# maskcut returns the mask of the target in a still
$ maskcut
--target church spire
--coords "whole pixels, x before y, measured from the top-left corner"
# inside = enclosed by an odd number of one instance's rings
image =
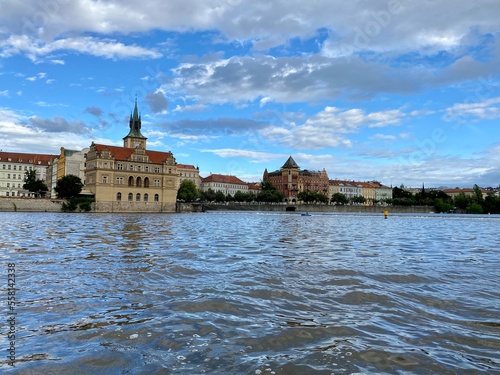
[[[146,140],[147,138],[142,135],[141,130],[141,117],[138,110],[137,102],[137,98],[136,98],[133,112],[130,116],[129,125],[130,130],[127,136],[123,138],[124,140],[124,147],[136,147],[141,144],[145,149]]]

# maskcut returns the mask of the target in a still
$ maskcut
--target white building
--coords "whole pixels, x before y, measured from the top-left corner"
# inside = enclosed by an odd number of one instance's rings
[[[46,182],[46,171],[52,160],[58,156],[56,155],[44,154],[35,154],[11,152],[4,152],[0,151],[0,196],[30,196],[35,195],[23,189],[25,174],[26,171],[36,170],[36,178]]]
[[[211,174],[211,175],[201,180],[201,191],[205,192],[211,189],[215,192],[222,191],[226,196],[229,195],[234,196],[236,192],[240,191],[243,193],[248,193],[248,184],[244,182],[235,176],[216,174]]]

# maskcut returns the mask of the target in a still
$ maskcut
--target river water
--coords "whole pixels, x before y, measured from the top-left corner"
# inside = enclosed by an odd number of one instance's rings
[[[111,214],[1,213],[0,256],[3,269],[0,372],[12,374],[443,374],[500,374],[500,216],[422,215],[395,215],[323,214],[305,217],[295,213],[266,213],[216,212],[199,214]],[[15,367],[8,365],[7,263],[16,264],[16,311]]]

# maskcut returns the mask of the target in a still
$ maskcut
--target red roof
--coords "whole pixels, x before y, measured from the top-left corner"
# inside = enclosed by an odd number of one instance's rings
[[[245,185],[247,184],[235,176],[227,175],[216,174],[212,174],[206,178],[202,178],[202,182],[216,182],[227,183]]]
[[[193,165],[183,164],[177,164],[177,168],[187,169],[191,169],[195,170],[197,168]]]
[[[16,152],[4,152],[0,151],[0,161],[4,162],[21,163],[25,164],[44,165],[50,165],[51,161],[60,155],[44,154],[18,153]],[[11,159],[9,162],[9,158]]]
[[[134,148],[128,148],[124,147],[114,146],[99,144],[92,144],[95,148],[96,152],[100,153],[105,150],[109,151],[111,156],[117,161],[128,161],[135,150]],[[157,164],[161,164],[165,162],[169,158],[173,155],[169,152],[164,152],[148,150],[145,150],[145,154],[148,156],[152,163]]]

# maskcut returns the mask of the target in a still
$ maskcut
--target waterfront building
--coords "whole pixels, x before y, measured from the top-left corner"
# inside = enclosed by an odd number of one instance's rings
[[[466,196],[469,197],[475,197],[476,195],[476,191],[472,188],[456,188],[452,189],[443,189],[442,191],[454,199],[459,195],[462,193]],[[487,190],[481,189],[481,192],[484,200],[488,194],[490,192]]]
[[[351,201],[355,197],[362,196],[362,189],[363,191],[362,185],[358,182],[343,180],[329,180],[329,197],[330,199],[334,193],[340,193],[344,195],[347,199]]]
[[[189,180],[193,181],[199,191],[201,187],[201,178],[199,174],[199,168],[194,166],[195,165],[183,164],[177,164],[177,169],[179,176],[177,184],[177,188],[179,188],[183,180]]]
[[[96,211],[107,212],[121,211],[126,212],[175,212],[178,173],[175,158],[171,152],[161,152],[147,149],[147,138],[141,134],[141,118],[139,114],[136,100],[133,112],[130,117],[129,125],[130,131],[123,139],[123,147],[92,143],[86,157],[85,180],[85,188],[94,194]]]
[[[80,178],[85,185],[85,157],[90,148],[86,148],[82,150],[71,150],[60,147],[60,155],[54,159],[47,169],[47,185],[49,189],[51,198],[55,198],[57,196],[55,189],[57,181],[61,178],[68,175],[74,175]]]
[[[21,196],[32,197],[36,195],[23,189],[25,174],[26,171],[36,170],[36,178],[45,182],[47,175],[47,167],[51,165],[51,161],[58,156],[57,155],[45,154],[21,153],[15,152],[6,152],[0,151],[0,196],[10,196],[23,197]]]
[[[210,188],[215,192],[221,191],[225,196],[230,195],[234,197],[235,193],[239,191],[243,193],[247,193],[249,189],[248,184],[237,177],[230,175],[215,174],[211,174],[207,177],[201,179],[201,192],[207,192]]]
[[[261,186],[260,184],[255,182],[250,182],[252,183],[247,183],[248,187],[248,192],[254,194],[256,197],[261,191]]]
[[[326,170],[318,171],[301,170],[298,165],[291,155],[280,169],[269,173],[266,168],[263,175],[263,182],[269,182],[285,195],[285,202],[293,203],[297,202],[297,194],[304,191],[308,191],[320,193],[327,195],[329,194],[329,179]]]

